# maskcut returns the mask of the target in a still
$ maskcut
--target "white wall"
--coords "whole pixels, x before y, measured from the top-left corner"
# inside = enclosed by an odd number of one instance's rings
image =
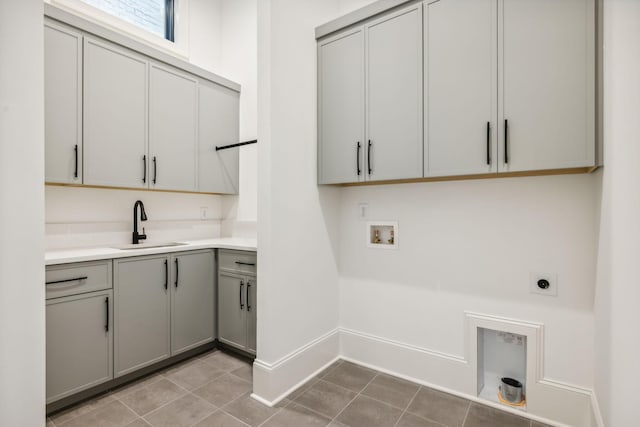
[[[606,163],[603,180],[601,240],[598,281],[596,296],[596,391],[604,420],[607,426],[637,425],[637,397],[636,386],[640,381],[640,370],[638,366],[640,343],[635,332],[640,322],[638,274],[638,257],[640,253],[640,195],[638,188],[640,173],[637,163],[640,153],[640,55],[637,42],[640,38],[640,3],[632,0],[604,0],[604,134]]]
[[[316,48],[314,36],[315,27],[337,16],[338,1],[296,0],[261,0],[258,4],[258,130],[260,141],[258,148],[258,236],[260,247],[258,254],[259,298],[258,325],[258,361],[266,365],[273,365],[287,355],[332,330],[338,326],[338,278],[335,239],[338,228],[337,210],[339,201],[339,189],[318,187],[316,183]],[[254,393],[268,399],[271,377],[254,376]],[[289,388],[305,377],[287,378]],[[307,376],[321,366],[305,366]]]
[[[222,58],[222,28],[223,22],[221,6],[222,0],[189,0],[188,11],[189,15],[185,21],[188,26],[189,41],[188,42],[189,48],[188,61],[202,68],[227,77],[220,71]]]
[[[240,101],[240,141],[257,140],[257,0],[221,0],[222,25],[221,30],[221,64],[220,73],[228,76],[242,85]],[[252,231],[255,236],[255,223],[257,219],[257,155],[258,149],[256,145],[249,145],[240,148],[240,181],[239,196],[225,197],[223,203],[225,218],[225,234],[236,235]]]
[[[341,326],[429,350],[459,357],[466,357],[464,310],[545,324],[545,378],[589,388],[593,383],[593,304],[597,235],[598,175],[563,176],[463,181],[344,188],[341,199],[340,252]],[[394,220],[399,222],[398,250],[393,251],[367,248],[365,244],[365,221],[358,217],[358,206],[360,202],[369,203],[368,220]],[[530,294],[530,272],[558,274],[558,297]],[[399,368],[390,361],[387,369]]]
[[[0,343],[0,426],[44,426],[45,414],[45,331],[44,294],[43,184],[44,179],[43,52],[43,5],[41,0],[26,0],[20,1],[0,0]]]
[[[74,247],[84,247],[131,243],[131,234],[133,230],[133,207],[136,200],[141,200],[144,204],[148,221],[139,223],[139,227],[145,227],[147,236],[146,242],[161,242],[177,240],[191,240],[221,236],[222,208],[222,196],[141,191],[47,186],[45,190],[46,200],[46,249],[51,250]],[[207,208],[207,220],[201,219],[201,208]]]

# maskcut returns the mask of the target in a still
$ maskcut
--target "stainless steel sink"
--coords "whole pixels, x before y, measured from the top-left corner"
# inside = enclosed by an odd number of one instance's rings
[[[175,242],[162,242],[160,243],[150,243],[136,244],[132,244],[117,246],[113,246],[114,249],[125,250],[147,249],[154,248],[172,247],[179,246],[187,245],[187,243]]]

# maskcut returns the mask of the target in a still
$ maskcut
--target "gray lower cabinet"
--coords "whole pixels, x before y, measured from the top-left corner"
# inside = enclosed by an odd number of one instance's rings
[[[214,274],[215,262],[212,250],[199,251],[114,260],[115,330],[114,360],[116,377],[124,375],[197,346],[214,340],[215,317]]]
[[[257,280],[255,272],[256,261],[255,253],[226,250],[219,250],[218,297],[218,337],[219,341],[252,354],[256,354],[256,342]]]
[[[215,308],[216,304],[214,284],[215,264],[214,252],[210,250],[195,252],[172,254],[173,280],[171,303],[171,353],[174,355],[212,341],[215,337]]]
[[[112,342],[111,323],[112,290],[48,300],[46,306],[46,388],[47,404],[107,381],[113,378],[112,361]]]
[[[46,267],[46,400],[47,404],[61,399],[113,379],[113,366],[112,362],[113,348],[113,296],[111,276],[111,260]]]
[[[121,376],[169,357],[170,353],[170,322],[169,255],[128,258],[114,261],[115,328],[115,345],[114,349],[115,377]]]

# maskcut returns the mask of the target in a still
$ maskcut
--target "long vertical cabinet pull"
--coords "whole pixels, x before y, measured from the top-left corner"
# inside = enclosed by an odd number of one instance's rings
[[[179,262],[177,257],[175,260],[176,275],[175,281],[175,285],[176,289],[178,287],[179,279]]]
[[[242,293],[244,285],[244,281],[242,279],[240,282],[239,300],[240,298],[240,309],[242,310],[244,307],[244,305],[242,301]]]
[[[372,144],[370,140],[368,140],[367,155],[368,174],[371,175],[372,171],[371,162],[371,150]]]
[[[357,175],[359,176],[361,175],[360,160],[360,156],[361,144],[359,140],[357,143],[357,155],[356,159],[357,171]]]
[[[157,178],[157,159],[155,155],[153,158],[154,171],[153,180],[153,184],[156,184]]]
[[[146,159],[146,155],[143,155],[143,183],[146,183],[147,167]]]
[[[105,301],[106,311],[105,330],[105,332],[109,332],[109,325],[110,321],[109,312],[109,297],[106,297]]]
[[[75,161],[74,178],[78,178],[78,147],[77,143],[74,147]]]
[[[491,152],[490,154],[491,149],[490,136],[491,133],[490,122],[487,122],[486,133],[486,163],[487,165],[491,165]]]
[[[250,288],[251,286],[250,281],[247,281],[246,298],[247,312],[251,311],[250,298],[249,299],[250,293]]]
[[[169,273],[168,272],[168,260],[165,260],[164,264],[165,268],[165,282],[164,287],[166,291],[168,288]]]
[[[508,144],[508,121],[509,120],[505,119],[504,124],[504,163],[507,164],[509,163]]]

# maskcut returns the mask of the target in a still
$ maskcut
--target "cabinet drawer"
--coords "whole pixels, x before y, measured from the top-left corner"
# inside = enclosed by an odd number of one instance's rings
[[[73,264],[48,266],[46,269],[46,299],[56,298],[71,295],[103,290],[112,288],[112,265],[111,260],[99,261]]]
[[[223,270],[240,272],[252,274],[256,274],[256,253],[254,252],[229,250],[219,250],[218,254],[219,262],[219,268]]]

